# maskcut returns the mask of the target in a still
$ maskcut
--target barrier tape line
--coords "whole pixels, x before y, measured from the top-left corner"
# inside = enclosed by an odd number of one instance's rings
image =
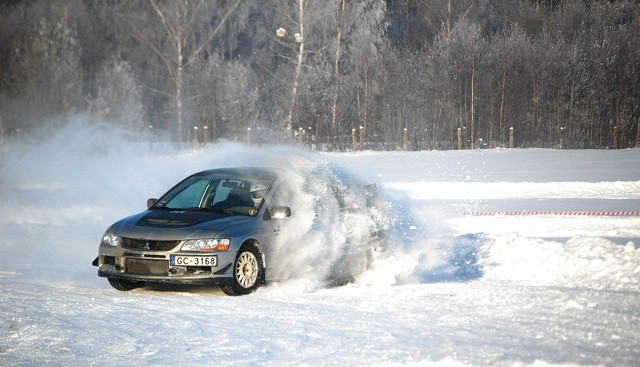
[[[640,211],[604,211],[598,212],[576,211],[559,212],[551,211],[506,211],[502,212],[465,212],[464,215],[471,216],[514,216],[519,215],[523,216],[540,215],[565,216],[640,216]]]

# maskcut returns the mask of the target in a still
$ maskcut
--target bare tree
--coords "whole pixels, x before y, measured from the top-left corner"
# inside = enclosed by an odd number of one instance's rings
[[[285,126],[286,132],[290,132],[292,129],[295,112],[296,101],[300,80],[303,61],[305,57],[305,25],[306,21],[305,17],[305,13],[308,3],[304,0],[294,0],[295,5],[293,8],[295,17],[291,18],[293,23],[295,24],[295,30],[293,35],[288,34],[285,28],[280,27],[276,32],[277,36],[281,38],[289,37],[297,45],[295,55],[293,56],[295,68],[294,74],[291,82],[290,105]]]
[[[331,120],[330,131],[332,135],[335,135],[337,131],[337,115],[338,87],[340,80],[340,65],[341,47],[344,24],[344,19],[346,8],[346,0],[339,0],[337,9],[336,10],[336,40],[334,64],[334,77],[333,84],[334,88],[332,105],[331,110],[332,119]]]
[[[340,71],[341,78],[336,81],[342,92],[345,102],[341,106],[344,111],[341,120],[337,124],[340,129],[348,127],[359,129],[361,125],[367,136],[377,132],[377,126],[369,124],[371,115],[376,116],[380,111],[373,111],[370,101],[381,97],[382,59],[385,50],[384,31],[385,4],[378,0],[367,0],[349,3],[343,25],[344,30],[343,47],[345,51],[344,66]],[[353,121],[351,125],[343,126],[345,120]],[[348,105],[355,106],[355,114],[350,112],[353,108]]]
[[[184,111],[185,97],[185,74],[191,63],[207,51],[212,40],[219,35],[225,25],[242,0],[238,0],[225,7],[225,2],[212,2],[201,0],[190,0],[159,2],[155,0],[149,0],[150,7],[160,23],[165,37],[155,38],[149,36],[148,30],[135,27],[132,28],[134,37],[149,48],[157,57],[172,82],[172,87],[170,93],[160,90],[156,92],[169,94],[175,103],[176,129],[177,136],[180,141],[185,140]],[[221,8],[223,12],[219,19],[214,16]]]
[[[33,33],[22,50],[18,49],[18,56],[13,67],[13,71],[19,73],[13,77],[19,78],[20,88],[12,103],[22,110],[22,118],[24,126],[35,123],[39,124],[45,119],[72,112],[77,112],[81,110],[83,101],[82,94],[82,70],[79,63],[81,51],[77,40],[75,28],[68,22],[68,18],[63,16],[55,21],[41,20]]]
[[[96,79],[96,96],[90,101],[90,110],[95,114],[124,127],[132,131],[139,131],[146,127],[146,124],[142,107],[141,92],[141,88],[137,82],[130,66],[128,62],[113,57],[111,61],[101,70]]]

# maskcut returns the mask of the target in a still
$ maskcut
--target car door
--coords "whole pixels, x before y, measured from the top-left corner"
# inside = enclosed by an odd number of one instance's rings
[[[292,204],[290,201],[291,195],[287,195],[287,189],[285,185],[278,185],[266,199],[264,209],[261,214],[260,235],[263,241],[262,245],[265,256],[266,264],[266,277],[267,281],[275,281],[280,279],[281,269],[279,269],[279,259],[282,255],[281,253],[283,237],[283,228],[287,222],[292,219],[289,217],[273,217],[271,214],[272,209],[279,207],[286,207],[290,208]]]

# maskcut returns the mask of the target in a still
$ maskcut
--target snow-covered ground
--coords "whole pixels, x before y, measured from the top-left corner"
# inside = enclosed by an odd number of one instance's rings
[[[196,149],[178,149],[165,144],[134,141],[99,126],[78,123],[36,140],[7,141],[0,146],[0,365],[245,365],[522,366],[572,365],[640,366],[640,192],[640,150],[595,151],[499,150],[408,152],[317,153],[284,146],[247,147],[229,142]],[[377,184],[396,222],[390,233],[393,250],[353,284],[324,290],[306,278],[270,285],[247,297],[227,297],[218,288],[151,285],[128,293],[113,290],[89,263],[96,257],[98,242],[105,228],[119,218],[144,210],[147,197],[155,197],[192,172],[210,168],[236,165],[309,164],[319,161],[329,162],[354,175]]]

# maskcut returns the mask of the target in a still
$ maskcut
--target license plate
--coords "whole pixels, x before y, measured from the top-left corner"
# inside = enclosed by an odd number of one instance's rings
[[[190,256],[170,255],[170,265],[173,266],[217,266],[217,256]]]

